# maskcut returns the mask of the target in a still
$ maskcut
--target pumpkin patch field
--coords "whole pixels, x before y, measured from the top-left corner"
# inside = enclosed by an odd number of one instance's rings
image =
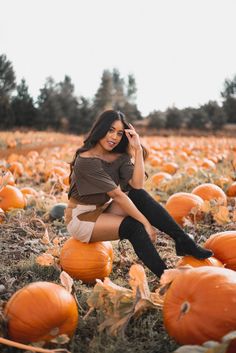
[[[161,279],[155,277],[136,256],[129,242],[125,240],[84,244],[70,237],[66,228],[64,214],[67,204],[67,195],[69,184],[70,163],[77,148],[82,145],[83,137],[53,132],[0,132],[0,353],[34,352],[107,353],[185,353],[218,353],[236,353],[236,137],[158,136],[141,136],[142,142],[149,152],[145,164],[147,176],[145,188],[155,200],[162,204],[180,226],[200,245],[213,251],[214,256],[206,260],[197,260],[190,256],[176,256],[173,239],[159,230],[155,246],[168,267]]]

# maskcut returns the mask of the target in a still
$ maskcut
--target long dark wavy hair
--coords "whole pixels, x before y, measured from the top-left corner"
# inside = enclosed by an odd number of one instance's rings
[[[91,128],[81,147],[76,150],[75,154],[71,163],[70,164],[70,174],[69,179],[71,182],[71,176],[77,156],[81,153],[89,150],[95,146],[107,133],[113,122],[118,120],[121,121],[125,129],[131,128],[126,120],[125,116],[122,112],[114,110],[106,110],[98,116]],[[114,153],[128,153],[129,143],[128,139],[125,134],[123,134],[121,140],[117,146],[110,152]],[[144,160],[147,156],[147,152],[146,148],[142,145]]]

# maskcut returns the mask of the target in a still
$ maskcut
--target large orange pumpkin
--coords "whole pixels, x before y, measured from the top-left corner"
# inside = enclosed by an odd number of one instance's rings
[[[73,296],[63,287],[57,284],[48,282],[34,282],[19,290],[10,298],[4,310],[4,313],[8,323],[8,333],[11,339],[20,342],[29,342],[48,341],[59,335],[64,334],[72,336],[77,326],[78,320],[78,314],[77,305]]]
[[[206,183],[199,185],[192,190],[192,193],[200,197],[205,201],[206,200],[208,201],[213,200],[217,200],[222,203],[222,204],[227,205],[227,197],[223,190],[218,186],[214,184],[210,183]]]
[[[24,196],[20,190],[16,187],[11,185],[7,185],[1,190],[0,191],[0,208],[1,208],[5,211],[7,211],[13,208],[24,208],[25,206],[25,201]]]
[[[206,341],[211,340],[220,341],[223,336],[231,331],[236,330],[236,294],[236,272],[228,269],[209,266],[202,266],[204,267],[193,268],[177,275],[170,286],[164,298],[163,314],[164,316],[164,324],[168,334],[181,344],[201,344]],[[236,345],[234,342],[234,352],[236,352]]]
[[[204,245],[207,249],[211,249],[213,251],[214,255],[218,259],[224,264],[225,264],[225,267],[234,270],[236,270],[236,230],[234,231],[226,231],[213,234],[207,239]]]
[[[110,241],[103,242],[87,243],[83,243],[73,238],[69,238],[64,244],[61,251],[60,258],[60,264],[63,269],[71,276],[76,279],[81,280],[86,283],[93,283],[97,279],[102,279],[110,274],[112,269],[113,257],[113,249]]]
[[[221,261],[214,257],[213,256],[206,259],[198,259],[191,256],[184,256],[178,261],[176,265],[177,267],[182,266],[189,265],[193,267],[209,266],[224,267],[223,263]]]
[[[199,210],[199,214],[200,216],[200,211],[202,206],[204,202],[199,196],[189,193],[182,192],[178,192],[170,196],[166,204],[166,209],[175,220],[178,224],[183,225],[184,218],[188,216],[193,208],[196,210]]]

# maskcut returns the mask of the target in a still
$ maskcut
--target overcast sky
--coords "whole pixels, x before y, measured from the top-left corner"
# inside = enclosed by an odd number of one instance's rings
[[[196,107],[211,100],[220,101],[220,94],[225,78],[233,78],[236,73],[236,0],[0,0],[0,54],[6,54],[13,65],[18,83],[24,77],[29,87],[30,94],[36,99],[48,76],[52,76],[56,82],[62,81],[65,75],[69,75],[75,86],[75,94],[92,98],[100,84],[103,70],[117,68],[125,79],[131,72],[135,76],[138,90],[136,102],[143,116],[154,110],[165,110],[169,105],[181,108],[189,106]]]

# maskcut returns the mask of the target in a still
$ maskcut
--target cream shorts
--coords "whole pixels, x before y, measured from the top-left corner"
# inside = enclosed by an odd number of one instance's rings
[[[73,207],[69,205],[65,211],[65,221],[67,225],[67,228],[69,235],[82,242],[89,243],[93,230],[95,223],[97,219],[104,210],[108,207],[109,203],[102,205],[86,205],[78,204]]]

